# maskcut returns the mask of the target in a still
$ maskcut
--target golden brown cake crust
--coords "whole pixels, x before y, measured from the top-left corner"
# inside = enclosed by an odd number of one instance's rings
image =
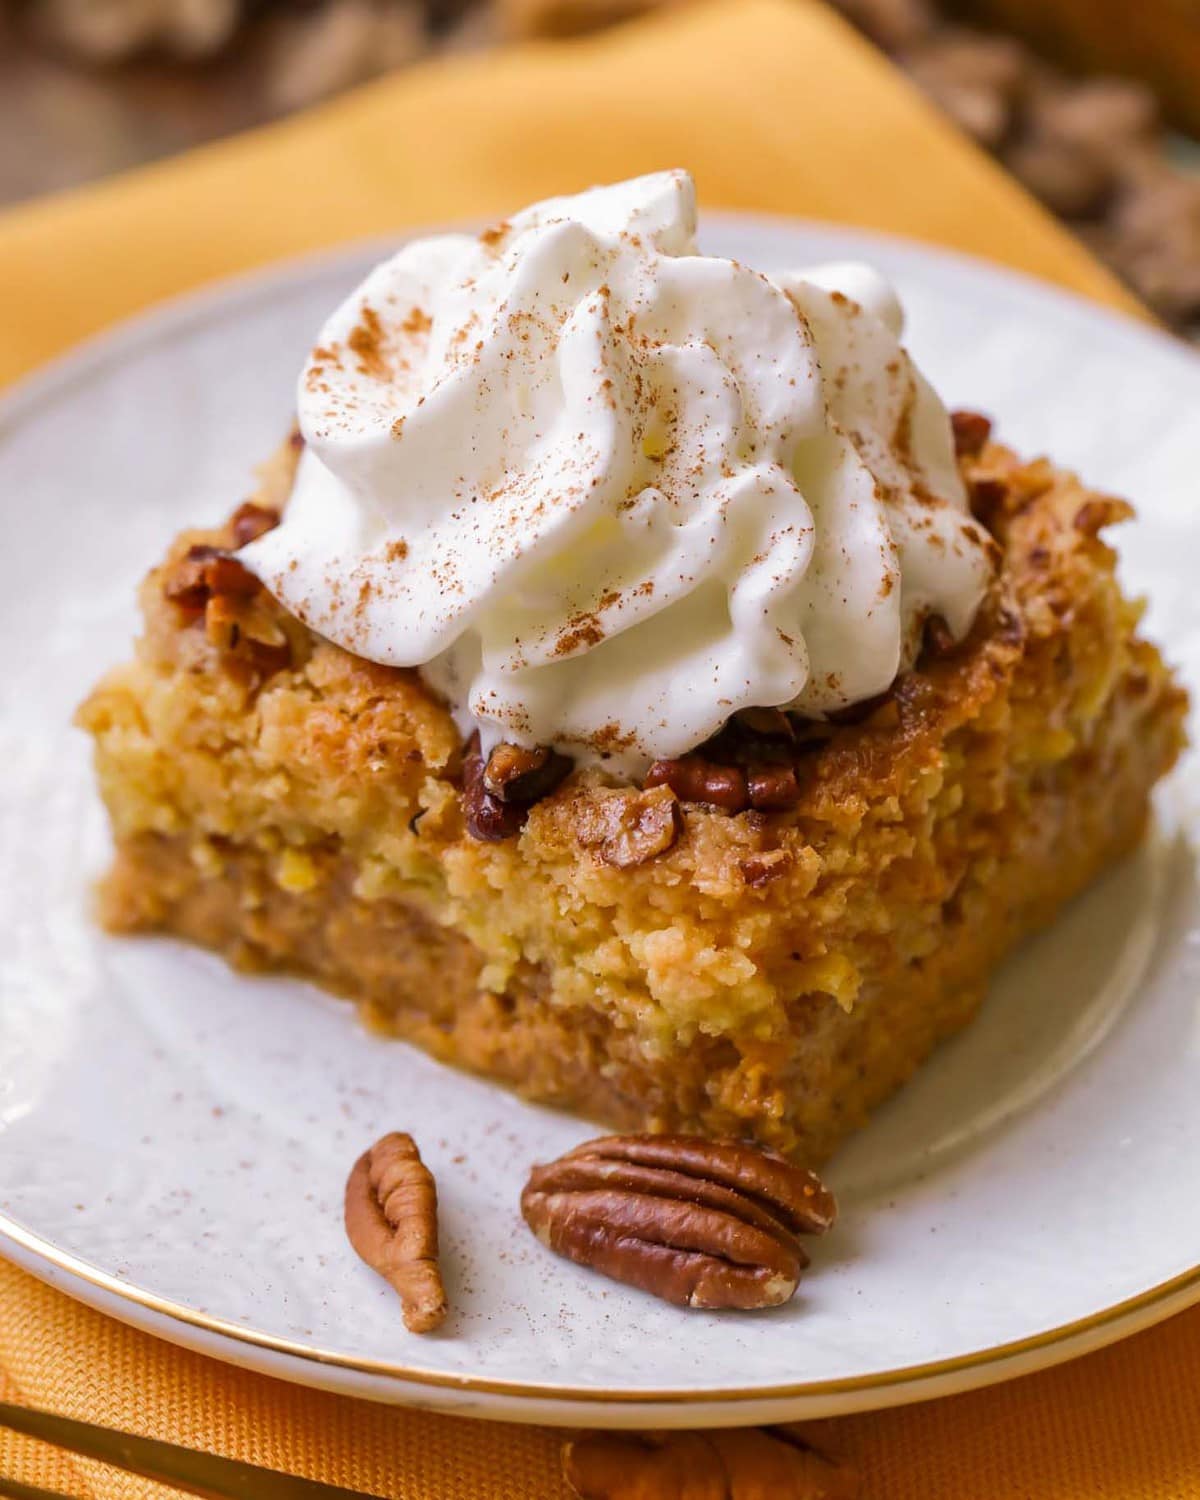
[[[534,808],[518,838],[482,844],[465,832],[461,803],[462,744],[449,716],[413,673],[371,665],[315,638],[268,600],[268,622],[249,621],[250,636],[281,632],[285,646],[221,636],[164,596],[164,582],[190,545],[230,545],[228,531],[187,533],[142,589],[146,629],[135,661],[111,673],[82,708],[119,851],[103,893],[103,917],[116,930],[174,930],[243,964],[293,967],[363,1001],[371,1020],[447,1059],[615,1125],[742,1135],[818,1160],[911,1072],[937,1041],[967,1021],[998,958],[1138,839],[1152,788],[1181,747],[1184,700],[1154,648],[1136,635],[1138,610],[1121,596],[1100,529],[1129,508],[1083,489],[1074,477],[991,446],[964,466],[1004,559],[997,584],[965,646],[908,674],[863,723],[814,730],[793,811],[731,815],[690,803],[678,808],[679,836],[663,854],[626,868],[609,863],[595,831],[642,794],[591,771],[573,775]],[[283,503],[293,462],[285,453],[265,483],[261,504]]]

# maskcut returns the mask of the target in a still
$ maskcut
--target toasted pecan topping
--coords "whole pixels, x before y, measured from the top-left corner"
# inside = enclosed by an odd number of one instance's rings
[[[262,586],[257,577],[235,558],[220,552],[206,563],[204,575],[205,582],[213,596],[249,598],[261,593]]]
[[[579,1147],[549,1165],[534,1167],[521,1199],[522,1214],[541,1242],[565,1257],[684,1307],[754,1309],[778,1305],[792,1297],[808,1259],[797,1236],[824,1233],[837,1217],[834,1198],[815,1175],[772,1154],[735,1142],[711,1141],[700,1137],[638,1135],[602,1138]]]
[[[793,866],[794,858],[790,851],[783,849],[775,849],[749,856],[742,860],[739,867],[746,885],[752,888],[760,888],[783,876]]]
[[[974,457],[980,453],[990,437],[992,426],[991,420],[982,414],[967,409],[951,412],[951,421],[956,454],[960,457]]]
[[[991,475],[973,479],[969,486],[969,502],[972,515],[990,531],[1004,513],[1010,489],[1003,480]]]
[[[236,651],[244,642],[288,652],[288,638],[274,612],[258,598],[235,594],[214,593],[205,609],[204,621],[207,638],[222,651]]]
[[[954,651],[957,643],[946,621],[939,614],[931,614],[924,624],[923,644],[925,652],[934,658],[945,657]]]
[[[729,1497],[768,1500],[854,1500],[859,1492],[858,1474],[853,1466],[818,1451],[793,1430],[753,1428],[726,1431],[647,1433],[591,1432],[564,1444],[562,1454],[563,1477],[578,1500],[703,1500]]]
[[[796,737],[794,724],[782,710],[776,707],[768,708],[754,708],[741,709],[734,717],[734,722],[741,729],[746,731],[752,736],[770,740],[779,740],[792,743]]]
[[[1073,527],[1087,536],[1095,536],[1105,527],[1121,523],[1132,518],[1134,514],[1133,507],[1125,500],[1114,497],[1094,495],[1082,504],[1073,518]]]
[[[207,639],[226,657],[233,656],[264,678],[292,665],[292,645],[283,626],[281,613],[257,577],[225,550],[208,544],[196,544],[167,568],[162,581],[163,594],[183,612],[186,623],[197,626],[202,622]]]
[[[639,791],[630,790],[581,804],[575,830],[577,839],[582,847],[594,849],[604,863],[620,868],[636,867],[667,851],[676,843],[683,826],[682,812],[675,794],[669,787],[662,786]]]
[[[463,810],[469,835],[482,842],[499,842],[514,836],[521,830],[528,813],[528,804],[504,801],[487,790],[484,780],[484,765],[479,744],[479,737],[476,733],[468,743],[463,764]]]
[[[203,608],[212,592],[206,579],[209,562],[223,555],[220,548],[204,544],[190,546],[184,556],[167,568],[163,577],[163,593],[166,598],[185,610],[198,610]]]
[[[344,1211],[346,1233],[358,1256],[390,1283],[400,1296],[404,1321],[411,1332],[422,1333],[438,1328],[446,1316],[447,1304],[438,1261],[437,1188],[410,1134],[394,1132],[384,1136],[357,1160],[346,1184]]]
[[[244,546],[278,526],[281,519],[280,512],[272,507],[261,506],[251,501],[242,503],[233,513],[228,523],[235,548]]]
[[[767,765],[751,769],[746,777],[750,805],[757,810],[766,811],[784,810],[795,806],[800,797],[800,785],[793,765]]]
[[[225,550],[205,543],[190,546],[184,556],[168,568],[163,579],[163,591],[166,598],[187,610],[201,610],[214,595],[250,597],[258,593],[261,588],[259,580]]]
[[[742,811],[750,804],[745,774],[736,766],[716,764],[697,754],[690,754],[679,758],[653,762],[646,775],[644,785],[648,789],[663,785],[668,786],[681,801],[708,804],[734,814]]]
[[[556,787],[570,771],[572,763],[568,758],[547,747],[527,748],[503,742],[494,747],[483,770],[482,779],[486,792],[504,802],[531,803],[546,795]]]

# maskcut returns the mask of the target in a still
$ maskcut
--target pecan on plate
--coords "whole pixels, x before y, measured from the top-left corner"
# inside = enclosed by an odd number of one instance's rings
[[[847,1464],[822,1453],[789,1428],[754,1428],[706,1432],[629,1433],[591,1432],[562,1445],[562,1475],[578,1500],[704,1500],[708,1497],[759,1496],[777,1500],[853,1500],[859,1491],[857,1472]]]
[[[446,1317],[447,1303],[438,1262],[437,1197],[435,1180],[423,1163],[411,1135],[395,1132],[385,1135],[357,1160],[347,1181],[344,1206],[345,1229],[350,1242],[360,1258],[394,1287],[401,1299],[404,1321],[409,1330],[419,1334],[436,1329]]]
[[[754,1309],[778,1305],[790,1299],[808,1260],[798,1236],[826,1232],[836,1217],[835,1199],[815,1175],[775,1155],[739,1143],[684,1136],[633,1135],[602,1138],[580,1146],[554,1162],[534,1168],[521,1198],[522,1215],[543,1244],[567,1258],[683,1307]]]
[[[955,451],[959,457],[974,457],[980,453],[990,437],[992,426],[991,420],[983,414],[967,410],[958,410],[951,413],[951,420]]]

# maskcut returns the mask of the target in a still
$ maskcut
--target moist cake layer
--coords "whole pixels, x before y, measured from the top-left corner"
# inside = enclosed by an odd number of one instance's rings
[[[815,1160],[824,1156],[946,1036],[970,1019],[997,960],[1138,839],[1152,788],[1181,746],[1184,700],[1154,648],[1136,635],[1138,609],[1120,595],[1100,529],[1128,508],[1084,490],[1073,477],[991,447],[965,466],[976,504],[1003,553],[999,579],[964,646],[926,658],[860,721],[806,730],[799,803],[788,811],[728,813],[583,771],[534,806],[518,836],[492,844],[470,837],[462,809],[463,748],[451,718],[412,672],[373,665],[315,637],[264,594],[198,608],[179,580],[190,547],[232,545],[232,530],[186,533],[142,590],[146,627],[135,661],[108,676],[83,707],[118,853],[102,895],[104,919],[116,930],[169,930],[218,950],[239,965],[293,968],[361,1001],[370,1020],[450,1060],[607,1123],[743,1136]],[[260,505],[283,504],[293,459],[285,453],[267,478]]]

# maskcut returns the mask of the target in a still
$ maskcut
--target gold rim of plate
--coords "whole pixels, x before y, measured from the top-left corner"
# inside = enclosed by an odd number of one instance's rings
[[[955,1374],[978,1370],[1073,1341],[1089,1333],[1114,1326],[1190,1292],[1200,1302],[1200,1263],[1157,1285],[1086,1316],[1033,1335],[965,1354],[863,1375],[770,1386],[717,1389],[642,1388],[628,1389],[589,1388],[451,1374],[390,1361],[360,1358],[299,1343],[203,1313],[123,1280],[56,1246],[0,1212],[0,1236],[62,1272],[133,1305],[214,1336],[306,1362],[416,1385],[498,1396],[592,1404],[669,1405],[706,1405],[831,1397],[927,1383]]]

